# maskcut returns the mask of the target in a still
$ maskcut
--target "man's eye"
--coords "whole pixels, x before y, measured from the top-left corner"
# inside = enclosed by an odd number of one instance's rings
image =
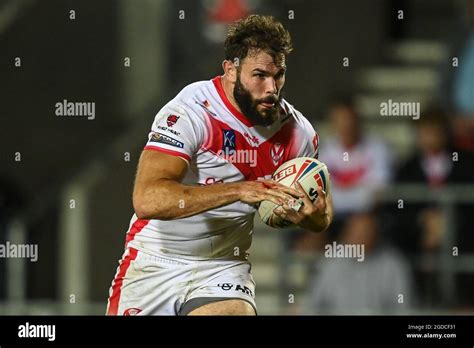
[[[278,80],[282,79],[285,75],[286,74],[282,73],[277,75],[274,77]]]
[[[260,73],[258,74],[253,75],[256,76],[260,78],[264,78],[265,76],[266,75]]]

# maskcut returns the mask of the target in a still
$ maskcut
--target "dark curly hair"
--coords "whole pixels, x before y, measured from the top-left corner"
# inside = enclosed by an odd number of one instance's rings
[[[293,49],[290,35],[280,22],[277,21],[271,16],[251,15],[230,25],[224,45],[225,59],[230,60],[237,58],[242,61],[248,55],[259,51],[263,51],[270,54],[274,59],[282,54],[286,57]]]

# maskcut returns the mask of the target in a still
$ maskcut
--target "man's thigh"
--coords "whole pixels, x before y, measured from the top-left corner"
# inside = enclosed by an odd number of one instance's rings
[[[251,272],[251,265],[245,261],[219,261],[204,261],[199,264],[199,272],[195,274],[193,285],[180,311],[179,315],[256,315],[255,292],[255,284]]]
[[[177,261],[163,258],[147,254],[132,248],[125,254],[112,285],[108,303],[107,314],[112,315],[176,315],[184,302],[188,285],[192,277],[192,269],[186,265],[181,264]]]
[[[228,300],[222,300],[210,303],[197,308],[189,313],[188,315],[251,315],[249,316],[256,315],[255,311],[252,305],[245,300],[235,299]]]

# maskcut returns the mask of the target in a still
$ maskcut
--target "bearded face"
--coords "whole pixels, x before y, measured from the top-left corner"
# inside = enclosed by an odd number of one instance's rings
[[[240,109],[246,118],[250,120],[252,124],[256,125],[267,126],[271,125],[279,117],[280,111],[280,103],[283,97],[281,92],[277,95],[275,94],[259,99],[254,98],[249,90],[244,87],[241,80],[240,71],[238,74],[233,93],[234,98],[239,106]]]

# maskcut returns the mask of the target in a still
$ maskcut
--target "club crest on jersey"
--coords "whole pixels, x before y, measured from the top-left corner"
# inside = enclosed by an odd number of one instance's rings
[[[284,152],[284,148],[282,144],[278,142],[276,143],[274,143],[270,149],[270,153],[273,163],[275,166],[279,164],[279,163],[283,157]]]
[[[176,124],[179,119],[179,116],[175,115],[169,115],[167,118],[167,123],[168,127],[172,127],[175,123]]]
[[[245,132],[244,135],[249,141],[252,146],[258,146],[259,144],[259,139],[255,136],[250,135],[248,132]]]
[[[234,130],[223,130],[223,146],[222,151],[226,153],[230,151],[235,150],[236,146],[236,138]]]

